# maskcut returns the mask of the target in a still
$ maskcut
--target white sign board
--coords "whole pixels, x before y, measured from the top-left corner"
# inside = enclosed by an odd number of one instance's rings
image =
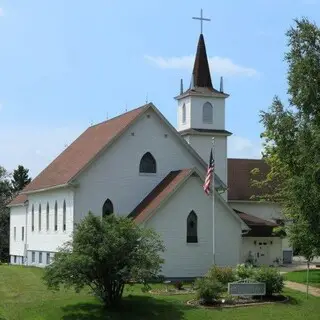
[[[238,282],[228,283],[228,293],[233,296],[254,296],[261,295],[261,296],[266,294],[266,287],[265,283],[253,282],[242,282]]]

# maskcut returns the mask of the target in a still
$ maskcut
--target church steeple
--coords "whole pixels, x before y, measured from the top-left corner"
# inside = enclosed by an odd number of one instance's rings
[[[212,137],[215,138],[216,159],[215,160],[215,172],[224,183],[227,184],[227,138],[232,134],[225,129],[225,101],[229,95],[224,92],[223,83],[223,78],[220,79],[220,88],[218,83],[216,84],[217,88],[215,88],[211,77],[208,58],[203,33],[203,22],[211,20],[203,17],[202,9],[199,16],[192,18],[200,21],[200,31],[191,79],[191,85],[185,91],[180,83],[180,94],[174,98],[178,101],[177,120],[177,130],[207,163],[209,152],[212,146]]]
[[[212,90],[213,89],[210,72],[207,56],[204,38],[202,33],[201,33],[199,38],[195,60],[193,69],[191,85],[191,89],[198,87],[207,88]]]

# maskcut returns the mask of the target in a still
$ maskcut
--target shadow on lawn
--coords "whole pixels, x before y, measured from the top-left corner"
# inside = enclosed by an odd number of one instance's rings
[[[155,319],[184,319],[184,310],[189,308],[183,304],[172,303],[151,297],[146,297],[138,296],[136,297],[124,298],[120,307],[116,310],[106,310],[101,304],[89,303],[81,303],[67,306],[62,308],[65,314],[62,319],[65,320],[89,320],[111,319],[113,320],[128,319],[132,320],[137,319],[141,320],[146,319],[150,320]]]

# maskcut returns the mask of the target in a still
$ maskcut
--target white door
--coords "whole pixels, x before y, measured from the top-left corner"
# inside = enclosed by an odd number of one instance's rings
[[[258,244],[258,250],[257,257],[257,261],[259,265],[265,265],[269,266],[270,262],[269,261],[269,247],[267,242],[265,241],[259,241]]]

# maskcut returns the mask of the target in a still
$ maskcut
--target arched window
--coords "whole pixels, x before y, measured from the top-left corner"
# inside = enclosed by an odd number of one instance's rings
[[[46,230],[49,230],[49,204],[47,201],[46,214]]]
[[[38,226],[40,232],[41,230],[41,204],[39,204],[38,220]]]
[[[110,199],[107,199],[104,203],[102,210],[102,216],[104,217],[109,215],[113,213],[114,212],[113,205]]]
[[[63,231],[66,231],[66,202],[64,199],[63,206]]]
[[[55,201],[54,214],[54,230],[57,231],[58,229],[58,206],[57,201]]]
[[[34,231],[34,205],[32,205],[31,218],[32,231]]]
[[[195,212],[193,211],[191,211],[188,216],[187,221],[187,243],[196,243],[198,242],[197,229],[197,216]]]
[[[185,104],[183,104],[182,109],[182,123],[186,123],[186,108]]]
[[[141,159],[139,168],[139,172],[142,173],[156,173],[156,161],[150,152],[146,152]]]
[[[213,120],[213,107],[210,102],[206,102],[203,106],[203,123],[205,123],[212,124]]]

